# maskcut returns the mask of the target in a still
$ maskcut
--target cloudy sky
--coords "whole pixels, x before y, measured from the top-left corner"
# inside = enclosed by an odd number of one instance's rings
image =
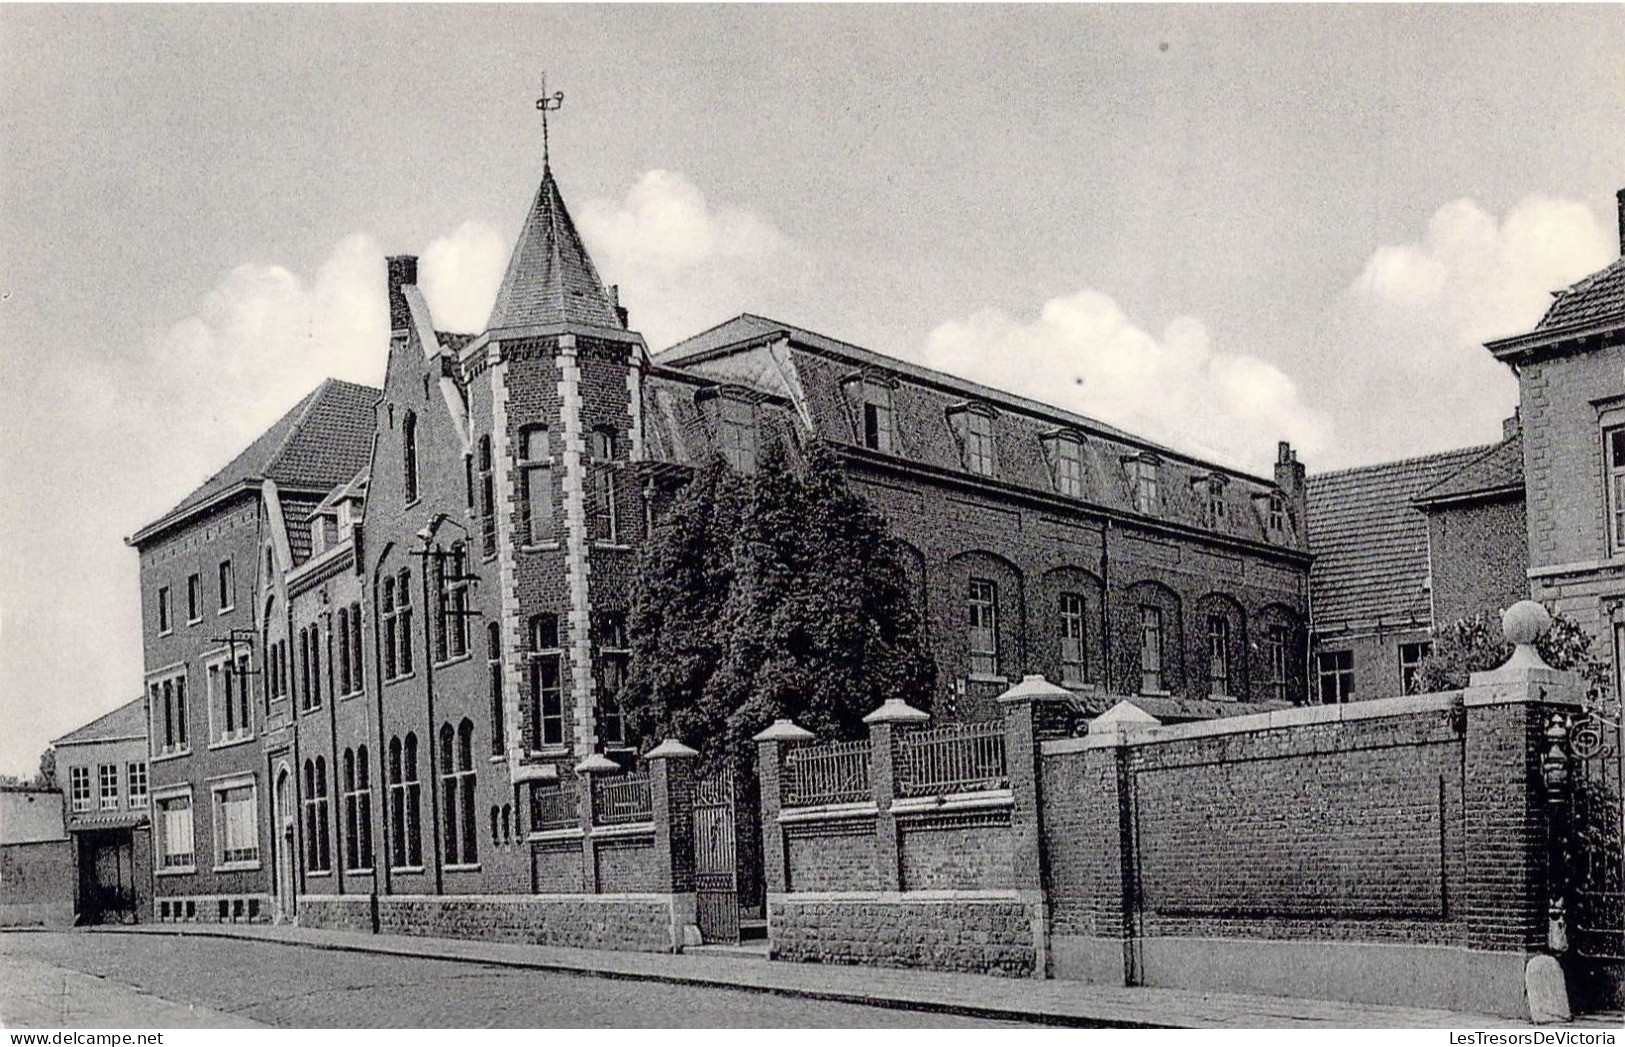
[[[1313,472],[1489,441],[1516,400],[1516,386],[1479,343],[1532,325],[1555,289],[1612,260],[1618,248],[1613,192],[1625,183],[1625,13],[1617,5],[1537,8],[646,7],[42,8],[0,6],[0,772],[29,773],[46,741],[140,691],[137,556],[121,540],[176,502],[325,375],[378,382],[384,355],[383,253],[420,253],[424,287],[442,329],[479,330],[540,169],[540,76],[567,96],[552,133],[557,176],[598,264],[654,348],[750,310],[1055,403],[1247,468],[1266,469],[1276,439],[1292,439]]]

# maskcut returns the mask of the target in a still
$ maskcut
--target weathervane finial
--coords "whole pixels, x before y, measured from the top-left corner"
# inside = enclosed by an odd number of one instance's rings
[[[549,150],[548,113],[561,109],[564,94],[560,91],[547,95],[546,78],[545,71],[542,75],[542,97],[536,101],[536,108],[542,113],[543,119],[544,141],[544,169],[548,168],[550,163]]]

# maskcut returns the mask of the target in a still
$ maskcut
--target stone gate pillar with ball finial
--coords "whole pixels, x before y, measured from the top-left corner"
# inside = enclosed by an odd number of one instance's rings
[[[1565,1020],[1569,1010],[1563,974],[1553,953],[1562,950],[1561,884],[1553,880],[1561,867],[1550,860],[1553,805],[1548,803],[1542,759],[1549,754],[1547,729],[1580,708],[1583,686],[1579,675],[1549,667],[1534,646],[1552,626],[1547,609],[1532,601],[1521,601],[1502,612],[1503,635],[1516,649],[1507,662],[1495,670],[1473,673],[1463,695],[1464,730],[1463,827],[1465,892],[1460,901],[1467,926],[1467,949],[1486,955],[1486,986],[1502,999],[1522,997],[1531,1019],[1541,1021]]]

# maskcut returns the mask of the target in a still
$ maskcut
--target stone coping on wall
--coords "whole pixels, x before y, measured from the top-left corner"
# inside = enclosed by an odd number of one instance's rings
[[[1463,699],[1463,691],[1452,691],[1351,702],[1346,704],[1306,706],[1248,715],[1162,726],[1133,727],[1125,731],[1114,730],[1074,739],[1047,740],[1040,744],[1043,755],[1056,755],[1092,749],[1157,743],[1311,725],[1405,716],[1445,711],[1457,706]]]
[[[595,826],[592,831],[592,838],[596,840],[621,837],[642,836],[648,836],[654,834],[654,824],[650,822],[633,823],[604,826]]]
[[[937,796],[903,798],[893,801],[890,810],[896,816],[1011,807],[1014,802],[1012,790],[1001,789]]]
[[[841,903],[891,904],[900,905],[946,903],[1020,903],[1024,901],[1021,892],[1011,889],[933,889],[912,891],[817,891],[782,893],[770,892],[767,897],[769,904],[818,904]]]
[[[451,903],[471,902],[512,904],[542,902],[597,903],[609,904],[634,902],[670,905],[677,894],[660,892],[586,893],[560,893],[467,894],[382,894],[378,896],[380,904],[395,902],[418,903],[422,902]],[[371,893],[357,893],[344,895],[303,893],[298,896],[300,903],[311,902],[329,904],[370,903]]]
[[[779,813],[778,820],[782,825],[799,822],[867,818],[878,816],[878,807],[873,801],[851,803],[819,805],[785,809]]]

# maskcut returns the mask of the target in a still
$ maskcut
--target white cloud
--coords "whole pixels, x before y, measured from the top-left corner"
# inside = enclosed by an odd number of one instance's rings
[[[1499,220],[1470,199],[1460,199],[1440,206],[1417,241],[1378,247],[1329,314],[1319,351],[1328,370],[1315,398],[1336,415],[1343,438],[1324,467],[1391,458],[1494,439],[1517,402],[1516,379],[1483,348],[1484,341],[1530,330],[1551,302],[1550,293],[1606,265],[1613,258],[1609,232],[1582,202],[1529,196]]]
[[[680,173],[655,169],[644,174],[619,201],[590,199],[579,212],[579,227],[603,279],[621,284],[634,329],[641,331],[655,351],[743,311],[770,312],[792,303],[807,281],[811,261],[805,252],[767,220],[744,210],[715,205]]]
[[[472,220],[463,223],[450,235],[435,238],[422,251],[419,264],[419,284],[439,329],[468,333],[484,331],[512,246],[508,238],[490,223]]]
[[[1302,402],[1294,381],[1273,365],[1257,357],[1216,349],[1201,322],[1187,317],[1173,320],[1159,339],[1136,326],[1108,295],[1088,289],[1047,302],[1034,322],[1022,323],[997,310],[986,310],[941,324],[928,336],[922,360],[930,366],[1097,418],[1152,440],[1258,470],[1268,470],[1277,439],[1290,439],[1311,457],[1324,446],[1330,433],[1326,418]]]

